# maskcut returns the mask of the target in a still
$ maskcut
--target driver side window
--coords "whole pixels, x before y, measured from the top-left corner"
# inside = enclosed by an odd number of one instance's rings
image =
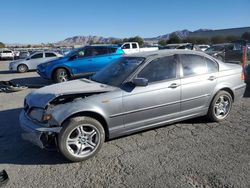
[[[169,56],[161,58],[156,59],[151,62],[139,73],[137,77],[149,79],[148,80],[149,83],[154,82],[161,81],[169,79],[173,79],[176,78],[177,63],[175,57],[175,56],[171,55],[173,56]]]

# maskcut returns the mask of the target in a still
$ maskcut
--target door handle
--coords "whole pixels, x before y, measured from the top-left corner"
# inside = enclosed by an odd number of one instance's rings
[[[173,83],[167,88],[176,88],[180,86],[179,84]]]
[[[112,57],[108,57],[108,59],[114,59]]]
[[[87,60],[90,61],[92,61],[92,59]]]
[[[216,79],[216,77],[215,76],[211,76],[207,79],[211,81],[212,81]]]

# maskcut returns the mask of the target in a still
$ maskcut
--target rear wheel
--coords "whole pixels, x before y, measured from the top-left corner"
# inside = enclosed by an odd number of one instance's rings
[[[19,64],[21,65],[18,65],[17,70],[19,73],[23,73],[28,71],[28,69],[27,65],[23,64]]]
[[[68,81],[70,78],[70,76],[66,69],[62,68],[60,68],[56,70],[53,75],[53,78],[56,83],[59,83]]]
[[[88,117],[84,116],[82,117],[78,117],[72,118],[64,124],[62,129],[58,137],[58,145],[61,152],[66,158],[70,160],[75,162],[82,161],[94,156],[99,150],[100,150],[105,138],[105,133],[103,128],[99,121],[95,119]]]
[[[218,122],[223,120],[226,119],[230,112],[232,107],[232,96],[226,91],[219,91],[214,98],[211,103],[209,109],[207,116],[208,116],[210,120]]]

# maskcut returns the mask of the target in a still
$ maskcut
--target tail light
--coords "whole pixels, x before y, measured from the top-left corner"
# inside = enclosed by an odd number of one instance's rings
[[[242,69],[241,76],[241,80],[245,80],[245,67],[243,63],[242,65]]]
[[[244,82],[245,78],[244,69],[241,74],[241,80],[243,80]]]

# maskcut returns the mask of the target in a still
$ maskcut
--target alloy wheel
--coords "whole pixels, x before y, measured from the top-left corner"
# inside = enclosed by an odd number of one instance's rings
[[[85,125],[80,125],[78,126],[70,132],[66,140],[66,142],[67,150],[73,155],[77,157],[84,157],[89,155],[93,153],[96,149],[100,142],[100,133],[93,125],[87,124],[83,124]]]

